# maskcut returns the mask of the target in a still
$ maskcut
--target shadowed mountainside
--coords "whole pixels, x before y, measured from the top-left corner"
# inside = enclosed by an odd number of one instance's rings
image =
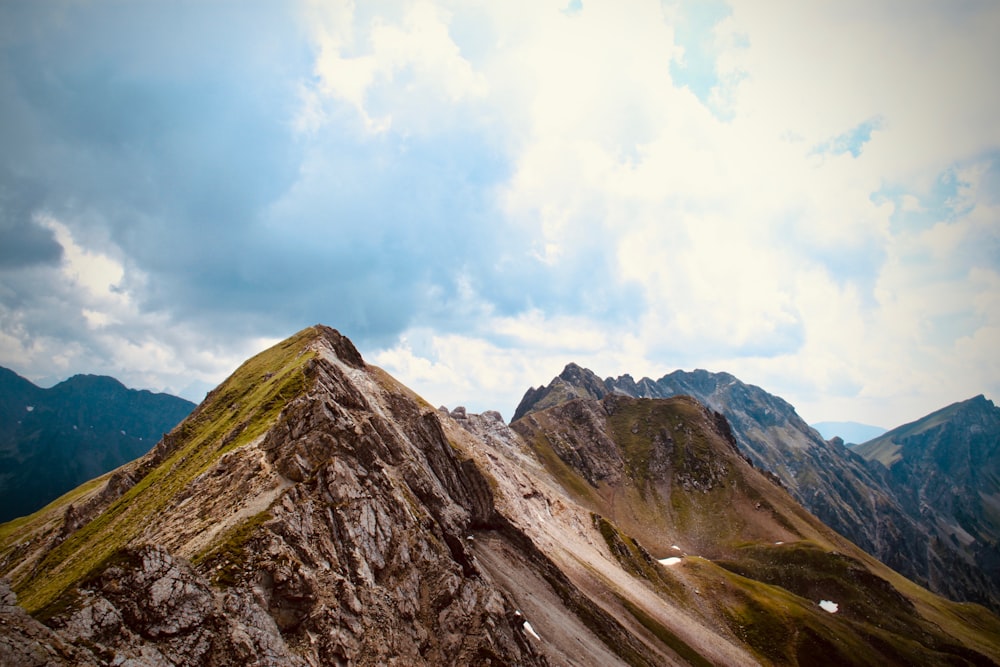
[[[191,412],[195,404],[175,396],[128,389],[115,379],[103,376],[77,375],[48,389],[40,388],[9,370],[0,367],[0,521],[5,521],[36,510],[74,487],[145,454],[160,438]]]
[[[929,529],[931,555],[925,575],[932,589],[954,598],[958,597],[996,606],[1000,596],[1000,409],[980,394],[971,399],[950,405],[916,421],[896,428],[877,438],[858,446],[854,451],[869,461],[869,466],[895,494],[906,514]],[[981,573],[972,594],[954,574],[960,569]]]

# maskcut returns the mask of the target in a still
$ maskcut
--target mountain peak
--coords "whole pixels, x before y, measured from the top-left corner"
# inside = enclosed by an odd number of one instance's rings
[[[979,394],[963,402],[970,406],[974,406],[978,408],[988,410],[997,408],[993,401],[989,399],[983,394]]]
[[[580,389],[591,391],[600,386],[603,392],[603,381],[598,375],[589,369],[572,362],[567,364],[562,372],[558,377],[563,380]]]
[[[547,385],[528,389],[516,409],[512,418],[512,423],[531,412],[558,404],[576,398],[602,398],[610,391],[603,380],[594,372],[571,361],[564,368],[562,372]]]
[[[929,446],[937,441],[928,434],[949,431],[972,433],[980,432],[984,425],[995,427],[1000,423],[1000,411],[991,400],[987,399],[982,393],[969,399],[956,402],[933,412],[917,420],[895,428],[858,446],[855,451],[866,459],[877,461],[890,468],[908,453],[913,456],[920,448]],[[909,448],[904,448],[904,442],[908,444]]]
[[[544,664],[508,596],[483,574],[472,555],[471,532],[496,527],[493,493],[482,472],[444,431],[438,413],[382,370],[366,365],[354,345],[334,329],[317,324],[248,359],[149,453],[23,530],[40,538],[23,566],[2,558],[23,607],[45,618],[58,615],[75,642],[112,647],[108,652],[127,656],[145,641],[167,657],[157,664],[214,664],[219,656],[240,655],[240,664],[383,664],[397,660],[410,664]],[[82,596],[116,612],[110,629],[76,612]],[[61,517],[61,531],[45,529]]]
[[[929,546],[937,551],[952,550],[945,555],[934,554],[927,567],[928,576],[937,591],[954,597],[983,603],[997,609],[1000,605],[1000,527],[993,499],[1000,496],[1000,410],[982,394],[969,399],[954,403],[913,422],[898,427],[855,448],[856,452],[887,480],[906,512],[927,527],[932,540]],[[938,571],[938,563],[947,563],[947,570]]]
[[[74,392],[85,391],[98,391],[119,392],[128,390],[124,384],[115,378],[103,375],[85,374],[76,374],[52,387],[52,391],[70,391]]]
[[[326,342],[339,359],[354,368],[360,369],[365,367],[365,363],[360,353],[351,341],[337,330],[328,326],[322,324],[318,324],[311,327],[316,333],[318,339]]]

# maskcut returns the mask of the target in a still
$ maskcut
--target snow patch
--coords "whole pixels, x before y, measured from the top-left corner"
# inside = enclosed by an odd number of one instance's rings
[[[537,640],[541,640],[540,636],[535,632],[529,621],[525,620],[523,624],[524,630],[533,637]]]
[[[30,406],[30,405],[25,407],[27,412],[31,412],[35,409],[34,406]]]
[[[819,606],[826,611],[830,613],[837,613],[839,606],[837,603],[827,600],[822,600],[819,602]]]
[[[660,559],[658,562],[665,566],[671,566],[681,562],[682,559],[679,557],[669,557],[664,559]]]
[[[783,541],[777,541],[773,544],[778,545],[782,545],[783,543]]]
[[[680,547],[676,545],[672,545],[671,548],[673,550],[681,551],[681,549]]]

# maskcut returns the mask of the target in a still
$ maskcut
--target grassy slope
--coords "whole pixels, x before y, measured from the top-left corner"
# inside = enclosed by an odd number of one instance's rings
[[[874,460],[889,468],[901,458],[901,453],[902,447],[893,440],[894,436],[888,436],[883,435],[866,443],[853,448],[853,451],[868,460]]]
[[[172,449],[165,459],[101,514],[47,554],[28,575],[15,580],[14,587],[20,602],[29,612],[37,612],[51,603],[62,593],[98,568],[124,546],[141,539],[142,529],[158,515],[183,488],[224,454],[262,435],[276,419],[287,401],[306,387],[304,365],[314,355],[306,349],[318,334],[314,328],[308,328],[247,361],[205,399],[195,411],[170,434]],[[24,536],[55,520],[84,488],[96,484],[90,482],[32,515],[0,526],[0,563]]]
[[[607,430],[620,448],[626,469],[624,484],[592,486],[559,457],[547,434],[566,429],[555,410],[532,413],[531,417],[541,426],[531,437],[533,449],[551,474],[584,506],[612,520],[655,552],[663,554],[679,540],[688,548],[715,554],[725,553],[734,545],[753,539],[776,541],[796,537],[826,542],[825,533],[815,529],[815,519],[787,494],[753,471],[714,430],[702,407],[684,396],[667,399],[619,399],[607,421]],[[671,440],[666,476],[650,472],[654,462],[652,438],[658,435]],[[711,490],[686,491],[673,476],[674,471],[685,471],[690,478],[714,477]],[[702,466],[707,461],[719,461],[722,466]]]

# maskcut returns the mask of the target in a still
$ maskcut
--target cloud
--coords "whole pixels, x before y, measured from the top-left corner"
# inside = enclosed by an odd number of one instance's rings
[[[354,338],[365,353],[437,402],[512,410],[522,392],[575,361],[604,374],[657,375],[681,366],[727,370],[783,395],[816,419],[853,419],[890,426],[895,418],[984,391],[1000,392],[988,350],[1000,324],[996,298],[1000,90],[992,85],[1000,11],[986,4],[820,2],[632,3],[627,12],[611,2],[412,2],[395,3],[312,2],[235,8],[227,4],[13,3],[0,7],[0,272],[0,361],[37,378],[102,368],[173,388],[215,382],[249,350],[315,322],[330,323]]]
[[[946,297],[964,289],[983,294],[964,277],[942,283],[938,273],[969,259],[967,253],[947,259],[945,250],[922,262],[894,221],[902,214],[926,214],[930,223],[965,216],[988,195],[961,187],[966,157],[996,143],[984,117],[926,97],[927,80],[914,77],[924,64],[931,81],[996,108],[995,100],[975,88],[990,77],[983,71],[957,82],[921,51],[928,45],[915,37],[935,19],[924,5],[910,23],[896,21],[886,37],[896,50],[889,66],[872,73],[865,67],[879,52],[884,15],[864,24],[832,4],[809,9],[782,4],[765,13],[735,2],[731,16],[722,7],[701,32],[701,88],[696,91],[679,66],[685,53],[673,57],[672,82],[659,67],[655,74],[601,66],[559,32],[550,35],[555,52],[534,76],[544,81],[545,65],[579,57],[587,82],[563,78],[551,100],[538,93],[526,126],[540,128],[524,145],[506,193],[507,215],[536,229],[535,255],[554,264],[586,234],[617,255],[616,279],[641,291],[635,329],[642,352],[632,367],[610,369],[614,374],[671,363],[743,371],[779,393],[786,389],[811,412],[867,408],[884,423],[891,395],[914,394],[897,402],[895,415],[962,397],[959,380],[946,391],[933,388],[947,366],[945,350],[975,323],[966,317],[957,324]],[[921,303],[921,281],[933,283],[944,300],[925,306],[942,335],[913,337],[907,330],[926,317],[914,309],[895,310],[883,287],[898,268],[908,277],[891,291]],[[602,32],[603,54],[620,54],[615,63],[632,62],[632,46],[656,40],[669,55],[670,27],[650,19],[627,33],[630,44]],[[647,112],[657,120],[613,143],[617,131],[633,127],[625,115],[579,114],[573,110],[601,108],[582,96],[592,88]],[[991,47],[979,28],[974,41],[960,47],[972,71],[981,68]],[[724,78],[730,74],[730,114],[719,114],[707,92]],[[955,182],[937,207],[925,203],[926,182]],[[993,246],[984,227],[964,235],[982,250]],[[973,142],[967,126],[954,129],[944,118],[972,121],[983,133]],[[937,53],[953,45],[959,34],[931,35]],[[593,326],[611,342],[621,332],[602,320]],[[901,183],[896,201],[879,196],[887,181]],[[622,88],[622,72],[645,81],[644,87]],[[959,27],[997,14],[947,18]],[[957,144],[944,146],[942,125],[959,135]],[[964,386],[994,386],[985,373]],[[813,35],[831,29],[839,44],[822,37],[812,44]],[[587,7],[572,30],[585,32]],[[911,109],[918,96],[934,108]],[[565,358],[587,356],[567,349]]]
[[[488,89],[485,77],[465,60],[449,34],[450,13],[426,1],[410,3],[397,23],[393,17],[378,16],[359,26],[353,5],[334,3],[328,6],[312,4],[315,38],[321,50],[315,67],[322,93],[346,102],[358,112],[367,131],[379,133],[391,129],[403,133],[432,131],[448,120],[438,115],[465,99],[482,97]],[[359,52],[358,42],[370,45],[370,51]]]
[[[650,366],[641,356],[641,349],[626,330],[617,330],[613,346],[599,334],[580,329],[591,324],[564,318],[548,321],[536,311],[512,320],[489,322],[504,330],[505,337],[499,344],[482,337],[457,334],[440,334],[428,329],[416,328],[409,331],[393,346],[369,355],[368,361],[384,367],[398,377],[403,377],[430,402],[451,408],[462,404],[472,411],[499,410],[508,420],[528,387],[548,383],[567,363],[567,349],[576,361],[600,373],[618,375],[617,369],[628,367],[656,374],[663,368]]]
[[[53,263],[60,259],[62,250],[51,231],[39,225],[30,219],[5,219],[0,224],[0,269],[17,268],[40,263]]]
[[[849,153],[856,158],[860,156],[865,144],[871,140],[873,131],[881,129],[883,123],[881,118],[877,117],[866,121],[820,144],[813,149],[813,153],[820,154],[838,155]]]
[[[670,61],[670,73],[675,85],[687,87],[704,104],[724,118],[728,118],[730,110],[725,103],[729,101],[727,88],[737,84],[741,77],[739,71],[726,73],[717,61],[726,46],[744,46],[746,37],[741,34],[726,34],[724,21],[731,13],[730,5],[720,0],[704,1],[684,0],[680,2],[666,3],[669,19],[675,27],[675,40],[678,47],[676,54]]]

